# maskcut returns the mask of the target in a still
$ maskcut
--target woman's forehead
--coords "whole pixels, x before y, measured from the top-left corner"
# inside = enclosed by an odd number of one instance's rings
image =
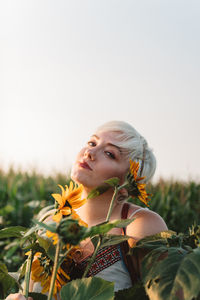
[[[122,134],[122,132],[118,131],[113,131],[108,130],[104,131],[98,131],[91,136],[95,137],[97,139],[103,139],[113,141],[119,142],[121,141],[120,137]]]
[[[92,137],[98,140],[102,141],[106,144],[117,147],[122,155],[126,157],[129,155],[129,148],[128,150],[125,146],[124,148],[124,144],[122,136],[123,133],[119,131],[99,131],[101,132],[96,132],[96,133],[92,135]]]

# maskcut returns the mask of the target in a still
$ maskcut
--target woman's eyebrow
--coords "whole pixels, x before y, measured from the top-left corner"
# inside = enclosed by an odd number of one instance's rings
[[[122,152],[122,151],[120,147],[116,145],[111,143],[107,143],[107,145],[112,146],[116,148],[117,148],[117,151],[118,149],[121,154]],[[94,134],[94,135],[91,136],[94,137],[97,139],[99,139],[99,137],[98,136]]]
[[[107,143],[107,145],[112,146],[116,148],[117,148],[117,151],[118,149],[121,154],[122,152],[122,151],[120,147],[116,145],[111,143]]]

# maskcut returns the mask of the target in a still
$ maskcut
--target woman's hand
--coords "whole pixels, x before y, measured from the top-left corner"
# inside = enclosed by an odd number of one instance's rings
[[[7,296],[5,300],[27,300],[23,295],[19,293],[14,293],[16,294],[11,294]],[[28,297],[28,300],[33,300],[33,298],[32,297]]]

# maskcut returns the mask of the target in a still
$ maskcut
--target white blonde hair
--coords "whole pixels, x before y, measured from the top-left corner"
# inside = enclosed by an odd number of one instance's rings
[[[119,142],[117,142],[117,146],[119,146],[129,159],[139,162],[140,166],[138,173],[138,177],[146,177],[142,182],[147,182],[151,179],[155,172],[156,166],[156,160],[154,155],[152,151],[149,147],[147,142],[145,138],[138,133],[131,125],[123,121],[111,121],[104,124],[97,128],[96,133],[108,131],[117,132],[119,138]]]

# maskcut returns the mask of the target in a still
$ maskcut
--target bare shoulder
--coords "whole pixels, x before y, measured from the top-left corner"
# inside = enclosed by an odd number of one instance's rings
[[[160,215],[153,211],[149,209],[142,209],[138,206],[131,206],[129,212],[128,217],[132,217],[130,216],[133,215],[134,220],[131,224],[127,226],[127,235],[132,236],[135,241],[137,241],[147,236],[153,235],[160,232],[168,230],[167,226],[163,219]]]

